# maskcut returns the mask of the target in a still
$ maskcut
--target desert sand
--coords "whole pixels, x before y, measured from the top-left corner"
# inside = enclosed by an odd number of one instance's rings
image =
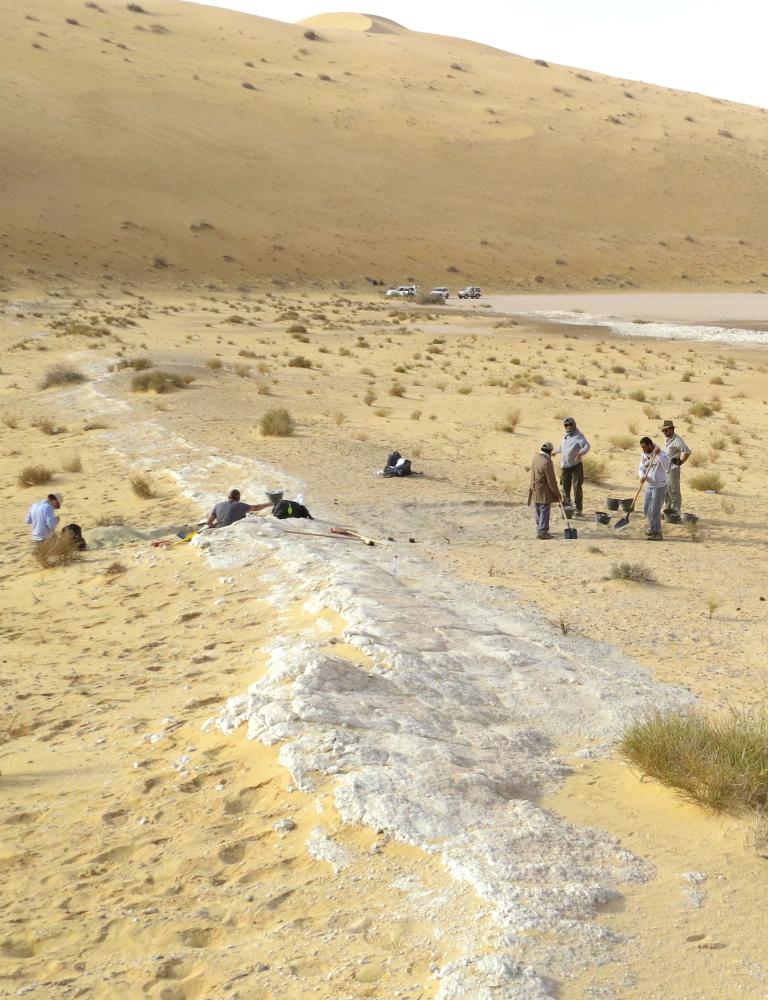
[[[412,32],[384,18],[355,14],[321,16],[297,25],[166,0],[140,5],[142,14],[112,0],[90,5],[74,0],[5,3],[0,13],[5,99],[0,122],[5,177],[0,196],[0,276],[7,285],[79,290],[256,286],[271,282],[364,288],[366,279],[427,284],[479,283],[491,291],[767,289],[768,190],[764,166],[768,131],[765,110],[547,62],[546,51],[538,61],[466,41]]]
[[[759,451],[764,426],[764,352],[759,347],[621,338],[601,329],[537,324],[498,315],[338,297],[209,295],[205,298],[5,301],[2,314],[5,726],[0,769],[5,802],[3,970],[9,996],[29,987],[42,996],[468,996],[495,981],[501,995],[586,995],[710,997],[763,995],[766,955],[759,919],[763,863],[748,818],[711,818],[613,761],[610,735],[640,707],[693,697],[705,708],[761,706],[765,683],[764,492]],[[533,673],[514,671],[529,728],[552,732],[552,746],[515,757],[519,783],[532,761],[536,789],[501,804],[501,830],[514,831],[524,806],[561,831],[591,831],[605,858],[591,877],[571,869],[576,842],[553,837],[541,860],[561,850],[559,881],[598,878],[571,945],[560,913],[544,951],[496,903],[516,880],[494,888],[477,882],[471,858],[380,818],[349,822],[343,782],[370,780],[350,746],[344,763],[306,772],[316,750],[287,734],[269,747],[217,726],[227,703],[264,678],[285,651],[321,676],[327,659],[376,678],[409,667],[408,638],[376,639],[375,608],[386,608],[390,599],[439,602],[455,616],[456,656],[472,649],[470,609],[480,602],[504,632]],[[684,506],[702,518],[695,541],[683,526],[668,526],[663,547],[645,543],[639,514],[626,535],[581,520],[578,542],[536,542],[525,500],[529,459],[546,436],[557,440],[565,411],[574,413],[604,465],[604,484],[587,486],[587,509],[604,509],[606,496],[632,494],[638,437],[671,415],[702,465],[684,470]],[[193,524],[234,484],[256,503],[268,487],[301,492],[319,522],[278,522],[257,515],[203,543],[159,549],[129,534]],[[28,504],[51,487],[65,493],[64,517],[79,522],[94,547],[72,566],[39,570],[21,524]],[[315,705],[297,694],[298,724],[327,750],[370,724],[335,718],[333,684]],[[131,391],[134,369],[114,366],[137,357],[196,378],[187,388],[163,395]],[[426,475],[394,482],[373,475],[395,445]],[[259,416],[284,405],[298,421],[293,438],[261,437]],[[611,581],[608,570],[619,560],[641,561],[657,575],[654,586]],[[324,532],[328,523],[354,525],[381,541],[377,547],[284,531]],[[39,390],[40,377],[54,363],[68,364],[86,376],[82,384]],[[15,477],[31,461],[51,467],[51,486],[22,489]],[[693,492],[689,478],[712,469],[724,480],[717,495]],[[525,908],[540,915],[546,894],[528,868]],[[335,566],[364,603],[340,609]],[[141,501],[130,491],[133,474],[148,474],[156,496]],[[571,692],[558,685],[559,662],[577,670]],[[274,716],[284,689],[273,679],[264,690]],[[494,770],[490,759],[467,787],[484,787]],[[695,402],[715,404],[708,417],[687,416]],[[516,410],[514,434],[498,428]],[[475,774],[469,743],[463,773]]]
[[[768,502],[761,450],[766,429],[766,123],[764,110],[537,61],[455,39],[419,34],[376,14],[323,14],[295,25],[163,0],[144,5],[39,1],[0,10],[4,60],[0,250],[0,557],[2,661],[0,994],[4,996],[252,1000],[266,998],[714,998],[766,996],[768,951],[762,931],[766,847],[750,816],[711,816],[620,764],[614,746],[627,724],[653,707],[696,705],[709,711],[764,708],[767,592],[764,569]],[[638,439],[672,417],[695,454],[683,471],[684,509],[699,516],[696,526],[666,525],[664,545],[647,544],[639,512],[622,535],[593,521],[609,497],[631,497],[637,485]],[[576,540],[537,541],[526,500],[531,457],[571,413],[592,443],[595,466]],[[24,515],[50,489],[64,494],[61,523],[80,523],[90,548],[73,563],[43,570],[34,559]],[[181,541],[233,486],[256,504],[273,488],[303,498],[317,520],[279,522],[265,514]],[[387,300],[378,282],[451,285],[446,306]],[[397,447],[423,475],[394,482],[374,474]],[[260,419],[274,407],[290,411],[293,436],[263,436]],[[141,390],[135,379],[164,370],[181,384],[166,393]],[[611,579],[613,565],[640,562],[656,582]],[[330,536],[332,525],[361,529],[376,545]],[[460,304],[452,293],[470,281],[490,295]],[[32,464],[48,471],[34,487],[19,480]],[[710,491],[693,489],[701,474],[720,477]]]

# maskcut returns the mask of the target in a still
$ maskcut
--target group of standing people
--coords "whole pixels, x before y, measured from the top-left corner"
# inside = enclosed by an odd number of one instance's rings
[[[556,449],[552,442],[546,440],[532,460],[528,504],[533,505],[538,539],[550,539],[550,510],[553,503],[570,505],[572,492],[576,517],[583,515],[584,458],[590,450],[589,442],[577,426],[574,417],[564,418],[564,434],[560,445]],[[661,428],[665,441],[663,446],[656,445],[651,437],[645,436],[640,439],[641,456],[637,475],[645,486],[644,512],[647,522],[646,538],[652,541],[663,541],[661,514],[680,515],[681,508],[680,470],[691,455],[691,450],[676,431],[672,420],[665,420]],[[554,469],[553,455],[561,455],[561,471],[559,484]]]

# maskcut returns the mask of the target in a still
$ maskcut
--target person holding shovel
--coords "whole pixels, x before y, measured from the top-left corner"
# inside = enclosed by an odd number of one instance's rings
[[[661,429],[666,439],[664,449],[670,460],[670,467],[668,475],[668,482],[664,500],[665,500],[664,513],[681,514],[680,470],[691,455],[691,450],[680,436],[676,434],[673,420],[664,420]]]
[[[645,492],[643,512],[648,522],[647,539],[654,541],[663,541],[661,526],[661,510],[668,483],[668,474],[670,466],[670,459],[666,452],[654,444],[650,437],[646,436],[640,439],[642,454],[639,466],[638,475],[645,485]]]
[[[528,500],[528,505],[534,504],[537,533],[537,540],[550,539],[554,536],[549,533],[550,511],[552,502],[561,502],[561,495],[558,486],[552,459],[554,445],[548,441],[541,445],[539,453],[534,456],[531,465],[531,477]]]

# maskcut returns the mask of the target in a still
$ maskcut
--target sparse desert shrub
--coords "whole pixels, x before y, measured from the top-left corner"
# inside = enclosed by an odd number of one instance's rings
[[[143,475],[136,475],[131,478],[130,483],[133,493],[138,497],[142,499],[152,499],[155,495],[153,487],[148,477]]]
[[[179,388],[183,388],[194,378],[190,376],[183,376],[178,373],[171,373],[161,370],[152,370],[147,372],[141,372],[134,375],[131,381],[131,390],[145,392],[151,390],[158,394],[166,393]]]
[[[726,449],[728,444],[727,438],[722,437],[713,438],[711,444],[712,448],[717,451],[722,451]]]
[[[376,394],[372,389],[368,389],[363,397],[363,401],[365,405],[370,407],[376,399]]]
[[[694,402],[689,408],[688,414],[694,417],[701,418],[708,417],[712,415],[714,411],[712,406],[704,402]]]
[[[89,431],[103,429],[107,429],[109,425],[97,420],[87,421],[83,428],[84,431]]]
[[[617,374],[626,374],[626,367],[622,365],[618,364],[611,365],[611,372]]]
[[[285,407],[267,410],[261,418],[260,425],[261,434],[265,436],[275,436],[282,437],[293,436],[295,429],[295,422]]]
[[[140,371],[146,370],[152,367],[152,361],[146,357],[137,357],[133,358],[122,359],[114,365],[114,370],[121,370],[130,368],[137,372]]]
[[[94,525],[99,527],[110,526],[121,526],[125,525],[125,519],[122,515],[116,514],[105,514],[97,517],[94,522]]]
[[[613,579],[641,583],[656,583],[656,578],[652,571],[647,567],[639,563],[622,562],[613,564],[610,570],[610,578]]]
[[[57,364],[48,369],[39,384],[41,390],[55,386],[59,386],[79,384],[87,380],[85,375],[75,369],[63,364]]]
[[[234,371],[237,376],[242,378],[246,378],[250,377],[250,373],[251,369],[250,365],[238,363],[234,367]]]
[[[307,329],[305,325],[300,323],[293,323],[288,327],[287,332],[293,334],[307,334]]]
[[[420,420],[422,414],[422,410],[413,410],[410,416],[410,420],[416,421]]]
[[[49,468],[41,464],[25,466],[20,472],[17,480],[20,487],[28,487],[46,484],[50,482],[53,478],[53,471]]]
[[[631,391],[628,395],[628,398],[635,401],[642,402],[646,402],[646,395],[645,391],[641,389]]]
[[[107,566],[104,571],[104,575],[109,576],[116,576],[121,574],[127,572],[127,567],[118,561],[115,561]]]
[[[82,461],[80,455],[73,455],[62,463],[62,470],[71,473],[80,473],[82,470]]]
[[[134,2],[126,3],[126,9],[131,12],[141,14],[147,14],[148,12],[140,5]]]
[[[712,810],[737,813],[747,810],[765,811],[768,806],[768,714],[732,711],[724,715],[706,716],[688,709],[676,709],[666,712],[657,712],[631,725],[623,735],[618,748],[620,757],[646,775],[681,793],[685,799]]]
[[[507,412],[503,420],[497,425],[497,429],[502,432],[509,433],[514,433],[521,419],[521,413],[520,409],[512,409]]]
[[[58,434],[66,432],[66,428],[55,423],[49,418],[45,417],[41,417],[32,422],[31,426],[32,426],[39,430],[44,434],[48,436],[54,436]]]
[[[10,429],[16,429],[18,426],[18,419],[15,414],[7,413],[3,414],[1,419],[3,424]]]
[[[715,376],[709,379],[710,384],[717,385],[721,386],[725,384],[724,379],[720,376]]]
[[[218,358],[209,358],[205,363],[208,368],[213,371],[220,371],[223,366],[223,362]]]
[[[388,391],[390,396],[396,397],[400,398],[404,396],[405,392],[405,388],[401,384],[396,382],[391,385]]]
[[[469,395],[472,391],[472,387],[467,385],[463,385],[457,388],[457,392],[462,395]]]
[[[707,457],[701,452],[697,451],[692,453],[692,454],[688,460],[688,464],[692,467],[699,467],[707,465]]]
[[[81,558],[81,553],[77,546],[75,539],[71,533],[67,532],[54,535],[35,545],[32,555],[41,567],[47,569],[69,564]]]
[[[683,373],[681,378],[681,382],[690,383],[692,376],[692,372],[687,371]]]
[[[699,473],[690,478],[690,484],[691,488],[698,491],[707,491],[720,492],[724,486],[723,480],[717,471]]]
[[[426,293],[419,296],[419,304],[426,305],[439,305],[444,306],[446,303],[444,296],[439,294]]]
[[[584,477],[585,481],[595,484],[601,484],[605,481],[607,474],[606,464],[605,460],[588,454],[583,460]]]
[[[270,384],[264,381],[260,381],[257,386],[257,394],[264,396],[268,396],[272,394],[272,390]]]
[[[304,38],[311,41],[321,41],[321,36],[317,32],[312,29],[307,29],[304,33]]]
[[[313,367],[311,360],[303,356],[295,356],[288,361],[288,367],[310,369]]]
[[[621,450],[628,450],[634,447],[636,443],[636,437],[630,434],[617,434],[609,437],[609,443],[615,448]]]

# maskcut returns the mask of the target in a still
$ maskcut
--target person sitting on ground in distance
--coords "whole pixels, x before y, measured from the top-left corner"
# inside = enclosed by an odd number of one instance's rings
[[[564,434],[561,444],[552,454],[561,454],[561,485],[565,504],[570,503],[571,489],[573,487],[574,500],[576,508],[576,514],[581,516],[583,509],[583,490],[584,472],[582,460],[590,450],[590,445],[582,432],[578,429],[574,418],[569,416],[564,419]]]
[[[60,508],[64,497],[59,493],[51,493],[44,499],[32,505],[29,510],[26,519],[26,524],[31,525],[33,542],[39,543],[54,535],[60,519],[54,512]]]
[[[668,476],[668,482],[664,500],[664,513],[681,514],[680,470],[692,453],[690,449],[682,438],[676,433],[673,421],[665,419],[661,428],[666,440],[664,450],[671,461]]]
[[[645,481],[644,514],[648,523],[646,534],[648,540],[659,541],[663,540],[661,525],[661,512],[663,499],[667,489],[670,460],[667,454],[656,445],[650,437],[644,436],[640,441],[642,453],[637,476]]]
[[[537,533],[537,539],[549,539],[553,537],[549,532],[550,510],[552,502],[561,502],[561,495],[558,487],[552,459],[552,454],[554,446],[551,442],[545,442],[541,447],[540,452],[534,456],[531,465],[531,476],[528,500],[528,505],[534,504]]]
[[[244,518],[247,513],[274,507],[271,502],[254,505],[241,502],[241,495],[239,490],[233,488],[228,495],[228,499],[215,505],[207,520],[208,528],[228,526]]]
[[[77,524],[73,523],[65,526],[61,531],[62,536],[71,536],[73,540],[75,548],[79,551],[83,551],[87,549],[87,544],[83,536],[81,526]]]

